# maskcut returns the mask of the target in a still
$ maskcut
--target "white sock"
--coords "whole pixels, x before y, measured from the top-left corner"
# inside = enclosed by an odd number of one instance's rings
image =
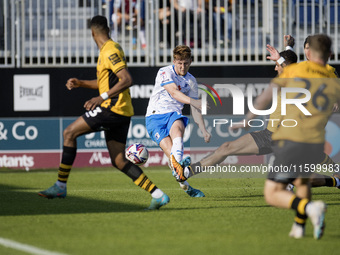
[[[171,154],[174,155],[175,158],[177,162],[180,162],[183,158],[183,138],[181,137],[177,137],[172,140],[173,144],[171,150]]]
[[[151,195],[153,198],[157,199],[161,197],[164,193],[164,192],[157,188]]]
[[[66,188],[66,183],[58,181],[57,180],[56,184],[59,188],[64,189]]]

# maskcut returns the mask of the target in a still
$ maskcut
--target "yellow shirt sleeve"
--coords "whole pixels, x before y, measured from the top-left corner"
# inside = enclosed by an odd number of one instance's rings
[[[107,56],[108,60],[107,62],[109,66],[108,68],[112,70],[115,74],[119,72],[121,70],[125,68],[126,68],[126,64],[123,56],[121,56],[119,52],[114,52],[114,53]],[[112,53],[111,51],[110,53]]]

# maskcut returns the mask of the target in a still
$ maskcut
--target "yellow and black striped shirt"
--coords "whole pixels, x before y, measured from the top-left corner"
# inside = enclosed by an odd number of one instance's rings
[[[118,83],[119,79],[116,75],[118,72],[127,67],[124,53],[120,45],[110,39],[101,47],[99,56],[97,64],[97,82],[100,95],[101,94],[107,91]],[[124,116],[131,116],[135,114],[133,108],[129,89],[126,89],[117,96],[104,101],[101,106],[106,108],[110,108],[111,111]]]

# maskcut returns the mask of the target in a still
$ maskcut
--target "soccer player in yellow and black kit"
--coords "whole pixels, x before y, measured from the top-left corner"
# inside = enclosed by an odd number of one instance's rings
[[[130,95],[129,88],[132,84],[132,79],[128,71],[123,50],[119,44],[110,39],[109,34],[109,29],[106,18],[102,16],[94,16],[90,23],[93,38],[100,50],[97,66],[97,80],[79,80],[75,78],[68,79],[66,86],[69,90],[80,87],[94,89],[98,89],[100,95],[87,101],[83,107],[88,111],[72,123],[64,130],[63,134],[64,138],[62,158],[58,173],[58,181],[51,187],[46,190],[39,192],[39,195],[48,198],[62,198],[66,197],[66,183],[75,158],[77,149],[76,138],[82,135],[92,132],[98,132],[104,130],[106,142],[107,146],[113,166],[117,168],[133,180],[135,184],[150,193],[152,197],[151,204],[147,209],[158,209],[170,201],[169,197],[154,185],[143,172],[140,167],[136,166],[125,158],[125,152],[126,140],[131,118],[134,113]]]
[[[295,221],[289,235],[295,238],[302,238],[304,234],[304,227],[307,217],[311,219],[314,229],[314,238],[319,239],[323,235],[326,206],[323,201],[311,201],[311,193],[309,179],[312,169],[317,167],[322,161],[325,137],[325,127],[329,117],[332,113],[333,105],[340,102],[340,85],[335,73],[327,69],[326,64],[331,52],[331,39],[325,35],[315,35],[310,37],[309,61],[291,65],[284,69],[283,73],[271,83],[269,87],[256,99],[254,107],[258,109],[265,109],[272,99],[273,88],[283,91],[285,89],[302,88],[310,92],[310,100],[303,104],[298,109],[297,105],[287,105],[286,115],[281,114],[280,118],[281,122],[287,120],[295,120],[298,124],[294,127],[288,127],[281,124],[271,137],[274,142],[273,150],[275,155],[275,160],[273,168],[269,174],[265,184],[264,193],[267,203],[276,207],[296,210]],[[286,93],[287,100],[305,98],[304,93]],[[286,185],[294,181],[296,188],[296,195],[286,190]],[[337,164],[334,171],[339,171]],[[249,114],[249,118],[256,117]]]
[[[310,35],[306,37],[304,43],[304,51],[306,59],[309,60],[309,47],[311,36],[312,35]],[[327,71],[328,69],[330,72],[334,72],[334,73],[338,78],[339,76],[337,72],[336,69],[328,64],[326,64]]]

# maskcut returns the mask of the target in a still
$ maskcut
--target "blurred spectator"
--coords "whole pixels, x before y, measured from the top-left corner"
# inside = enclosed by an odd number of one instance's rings
[[[125,23],[125,30],[134,30],[133,44],[135,45],[137,41],[138,36],[141,42],[142,48],[146,48],[145,39],[145,30],[144,26],[145,16],[145,0],[139,0],[141,1],[133,0],[114,0],[112,12],[113,12],[112,16],[111,16],[113,24],[113,28],[111,33],[113,38],[117,40],[118,34],[123,26],[122,25],[123,19]],[[140,34],[136,36],[136,32],[138,24],[140,24]],[[132,22],[132,27],[131,25]]]
[[[223,0],[213,0],[213,8],[214,30],[214,38],[219,45],[223,45],[225,41],[224,39],[225,23],[226,18],[227,20],[227,26],[228,26],[227,30],[228,34],[227,35],[227,39],[226,43],[230,43],[232,38],[232,0],[228,0],[227,2],[227,6],[225,6],[225,1]],[[217,24],[219,19],[219,31],[217,31],[218,29]]]
[[[171,43],[171,34],[172,36],[171,29],[171,18],[170,20],[171,13],[170,4],[170,0],[160,0],[159,5],[158,15],[159,19],[160,37],[160,47],[165,48]],[[164,29],[166,34],[164,39],[163,33],[164,35]],[[175,27],[175,28],[177,32],[176,25]],[[175,21],[176,23],[176,18]]]
[[[102,5],[103,9],[109,8],[109,14],[110,20],[109,18],[110,26],[111,28],[113,24],[112,16],[113,12],[113,10],[114,0],[102,0]]]
[[[138,12],[140,12],[142,6],[138,6],[137,1],[138,0],[115,0],[114,3],[113,8],[112,21],[118,25],[118,27],[120,27],[124,18],[126,26],[128,27],[130,23],[130,20],[132,20],[132,26],[134,27],[136,26],[138,22],[137,17],[138,19]],[[142,15],[140,15],[140,21],[142,25],[144,21],[142,20]],[[131,13],[130,10],[130,6],[131,8]]]
[[[183,39],[185,44],[190,45],[190,47],[193,47],[194,35],[194,14],[196,11],[197,15],[198,21],[197,27],[198,25],[198,38],[200,42],[201,23],[200,20],[202,11],[204,11],[204,0],[171,0],[173,3],[177,13],[179,20],[182,16],[182,29],[179,30],[179,34]],[[189,38],[187,38],[186,32],[187,22],[186,24],[187,16],[188,14],[189,16],[189,23],[190,21],[189,28]]]

